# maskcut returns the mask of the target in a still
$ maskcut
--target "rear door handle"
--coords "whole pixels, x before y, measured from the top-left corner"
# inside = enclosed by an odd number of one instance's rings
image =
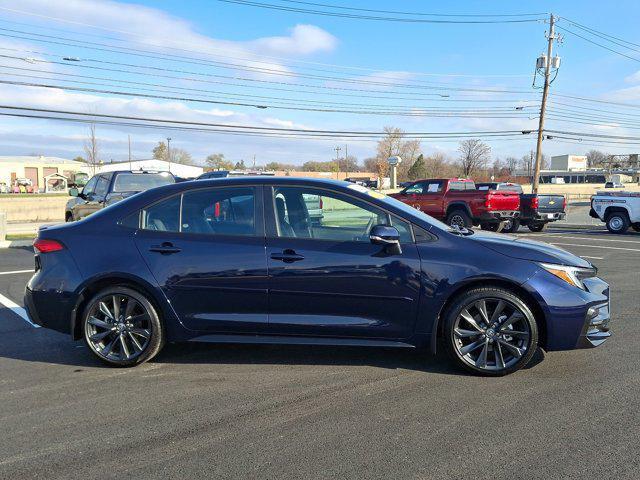
[[[292,263],[298,261],[304,260],[304,255],[296,254],[294,250],[290,249],[286,249],[281,253],[273,253],[270,255],[270,259],[283,261],[285,263]]]
[[[154,252],[163,254],[167,255],[181,252],[181,248],[175,246],[169,242],[165,242],[160,245],[152,245],[149,249],[150,252]]]

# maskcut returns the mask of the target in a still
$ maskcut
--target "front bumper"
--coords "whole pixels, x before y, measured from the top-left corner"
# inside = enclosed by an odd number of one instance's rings
[[[545,338],[541,339],[545,350],[551,351],[570,350],[578,348],[592,348],[600,345],[611,336],[609,328],[610,312],[609,285],[598,277],[588,278],[583,280],[586,290],[572,286],[545,271],[538,271],[523,285],[537,300],[544,314],[545,326]]]
[[[593,348],[598,346],[605,342],[611,335],[609,327],[610,317],[610,307],[609,302],[590,307],[587,313],[587,319],[584,326],[583,331],[578,341],[577,348]]]

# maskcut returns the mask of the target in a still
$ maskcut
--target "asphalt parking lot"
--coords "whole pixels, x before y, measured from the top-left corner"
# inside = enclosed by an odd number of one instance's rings
[[[637,329],[640,275],[640,233],[615,236],[601,230],[550,229],[541,234],[522,229],[518,235],[555,244],[592,261],[612,288],[613,337],[599,349],[538,354],[529,368],[507,377],[494,379],[474,377],[454,369],[443,356],[427,357],[420,352],[377,349],[269,346],[169,345],[154,361],[132,369],[111,369],[96,361],[82,342],[72,342],[67,336],[32,326],[21,317],[22,293],[34,263],[30,249],[0,249],[0,294],[5,306],[0,309],[0,478],[257,478],[637,478],[640,465],[640,335]]]

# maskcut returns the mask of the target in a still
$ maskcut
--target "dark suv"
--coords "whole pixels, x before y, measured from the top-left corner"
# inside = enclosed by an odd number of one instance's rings
[[[103,361],[116,366],[135,365],[153,358],[166,342],[186,341],[413,348],[425,346],[434,352],[439,339],[458,365],[484,375],[503,375],[527,365],[538,347],[551,351],[598,346],[609,334],[609,288],[589,262],[552,245],[461,228],[452,228],[403,203],[352,183],[284,177],[249,177],[184,182],[146,191],[110,206],[82,221],[42,228],[34,242],[36,271],[26,288],[25,304],[34,323],[69,334],[75,339],[83,338],[92,353]],[[321,199],[322,218],[312,222],[306,202],[309,197]]]
[[[135,171],[114,171],[97,174],[86,183],[81,191],[76,188],[69,189],[69,196],[75,197],[67,202],[65,212],[65,221],[69,222],[81,219],[105,207],[142,191],[176,182],[175,177],[169,172]]]

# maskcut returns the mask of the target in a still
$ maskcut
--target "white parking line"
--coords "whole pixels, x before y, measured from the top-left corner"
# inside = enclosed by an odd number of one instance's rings
[[[0,272],[0,275],[20,274],[23,273],[31,273],[35,270],[31,269],[27,269],[29,270],[22,270],[10,271]]]
[[[587,240],[591,241],[594,240],[594,236],[588,237],[584,237],[568,236],[560,234],[550,233],[542,234],[548,236],[556,237],[560,236],[560,238],[572,239],[581,240]],[[616,239],[597,238],[596,241],[623,243],[632,243],[640,245],[640,241]],[[532,237],[540,237],[541,235],[524,234],[523,236]]]
[[[39,325],[34,324],[30,319],[25,309],[14,302],[8,298],[1,294],[0,295],[0,304],[4,306],[19,316],[33,327],[36,328],[40,328]]]
[[[605,257],[600,257],[588,256],[582,255],[581,258],[590,259],[603,260],[604,258]]]
[[[595,248],[606,249],[619,250],[636,252],[640,253],[640,249],[635,249],[619,247],[615,247],[595,245],[574,244],[570,243],[547,242],[553,245],[570,246],[580,247]]]

